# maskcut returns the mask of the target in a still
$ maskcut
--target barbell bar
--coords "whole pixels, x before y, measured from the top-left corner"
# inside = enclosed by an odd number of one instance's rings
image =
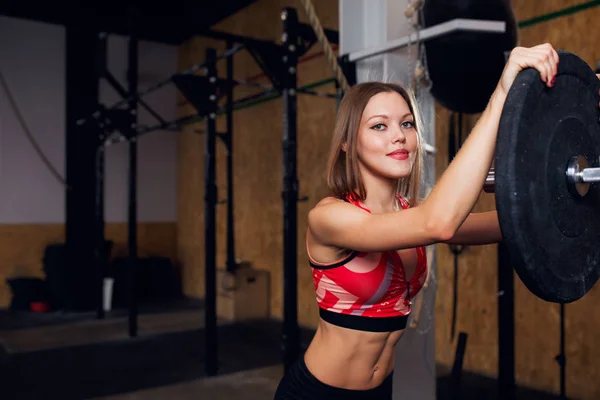
[[[589,165],[586,158],[580,155],[570,157],[569,161],[565,167],[565,178],[570,191],[575,195],[580,196],[585,196],[589,189],[589,184],[600,182],[600,167],[592,168],[587,165]],[[484,192],[489,193],[494,193],[495,189],[495,172],[494,168],[490,168],[483,187]]]

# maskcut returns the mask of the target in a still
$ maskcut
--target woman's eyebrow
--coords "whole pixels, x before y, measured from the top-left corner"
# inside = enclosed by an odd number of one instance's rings
[[[389,118],[388,115],[384,114],[380,114],[372,116],[366,120],[368,121],[374,118],[382,118],[387,119]],[[403,115],[400,119],[403,119],[407,117],[408,116],[412,116],[412,114],[411,112],[407,112],[407,113]]]

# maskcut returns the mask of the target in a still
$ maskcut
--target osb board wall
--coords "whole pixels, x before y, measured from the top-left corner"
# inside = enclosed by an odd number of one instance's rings
[[[495,371],[497,361],[497,298],[496,261],[497,253],[495,245],[465,247],[459,256],[459,289],[456,320],[456,337],[451,341],[451,326],[453,301],[454,256],[447,245],[436,245],[437,255],[438,287],[436,303],[436,358],[438,362],[448,365],[453,364],[458,333],[463,331],[469,334],[465,359],[465,369],[489,372]],[[448,127],[450,112],[436,104],[436,147],[439,151],[436,156],[436,176],[439,177],[448,164]],[[494,195],[482,194],[473,211],[478,212],[495,210]],[[469,133],[479,116],[464,115],[462,129],[464,137]]]
[[[497,258],[496,246],[469,247],[460,257],[457,332],[465,330],[469,335],[464,364],[465,369],[497,377]],[[529,292],[515,274],[515,351],[516,377],[518,384],[556,393],[559,393],[559,367],[555,359],[559,351],[559,337],[560,310],[559,305],[544,302]],[[600,398],[600,387],[597,383],[600,376],[600,350],[597,345],[599,341],[600,313],[593,311],[600,298],[600,289],[596,286],[585,298],[566,306],[566,355],[567,359],[566,378],[567,393],[570,398],[595,399]],[[600,58],[600,49],[597,45],[597,39],[600,35],[600,6],[520,29],[520,45],[528,47],[547,42],[552,43],[554,47],[567,50],[577,54],[593,67]],[[437,245],[439,282],[436,309],[436,355],[439,362],[449,365],[453,362],[456,341],[450,341],[453,267],[453,257],[446,245]],[[518,22],[563,9],[584,2],[580,0],[561,1],[551,0],[536,2],[524,0],[512,0],[512,6]],[[437,106],[436,135],[436,146],[441,149],[447,149],[448,111]],[[495,203],[492,195],[483,193],[474,211],[494,210]],[[436,171],[438,176],[447,164],[447,156],[443,150],[438,154]],[[470,129],[477,120],[478,114],[465,119],[466,129]]]
[[[9,307],[12,295],[9,287],[6,283],[6,279],[14,277],[35,277],[44,278],[42,262],[44,251],[47,245],[55,243],[64,243],[65,228],[63,224],[49,224],[39,225],[0,225],[0,243],[2,243],[2,250],[0,254],[0,308]],[[161,257],[167,257],[174,261],[176,260],[176,223],[140,223],[137,230],[138,236],[138,252],[140,257],[156,256]],[[121,256],[127,253],[127,224],[110,223],[106,225],[105,235],[108,240],[114,241],[114,247],[113,256]]]
[[[234,112],[234,192],[236,255],[238,259],[250,261],[256,268],[269,271],[271,282],[270,300],[271,315],[281,318],[283,302],[283,272],[282,167],[282,101],[277,99]],[[308,201],[298,203],[298,312],[299,324],[315,326],[317,318],[314,290],[304,244],[307,212],[327,193],[324,178],[327,149],[333,128],[335,113],[335,100],[301,95],[298,98],[298,173],[300,197],[308,195]],[[179,138],[178,255],[183,267],[184,290],[188,295],[204,296],[204,242],[203,219],[204,135],[193,132],[204,129],[204,124],[200,123],[186,128]],[[306,21],[300,1],[260,0],[212,28],[217,30],[281,43],[281,11],[286,7],[296,7],[300,21]],[[309,59],[298,67],[298,86],[333,77],[323,57],[310,57],[321,51],[317,43],[306,55]],[[184,69],[205,59],[205,48],[210,45],[220,52],[225,44],[197,37],[181,48],[179,68]],[[245,50],[234,56],[234,75],[236,79],[247,79],[263,72]],[[217,208],[217,267],[223,268],[226,261],[226,207],[224,203]],[[338,30],[338,0],[315,1],[315,7],[322,24],[327,28]],[[217,179],[219,200],[226,200],[226,154],[224,144],[217,142]],[[235,98],[257,91],[236,87]],[[195,111],[184,103],[179,110],[182,116]],[[218,64],[219,76],[226,77],[225,60]],[[217,119],[218,130],[225,131],[224,116]],[[333,84],[315,89],[334,93]],[[255,81],[268,83],[268,79],[263,77]]]
[[[138,245],[137,247],[138,257],[142,258],[151,257],[163,257],[171,259],[175,264],[176,260],[176,222],[145,222],[143,223],[138,223],[136,232]],[[107,240],[112,240],[114,243],[111,257],[122,257],[128,255],[128,225],[125,223],[108,223],[105,228],[105,236]]]

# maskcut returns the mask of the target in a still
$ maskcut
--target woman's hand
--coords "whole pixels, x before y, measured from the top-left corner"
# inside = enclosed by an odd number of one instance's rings
[[[510,88],[519,72],[528,67],[534,68],[539,71],[541,79],[548,87],[552,87],[554,84],[559,62],[559,57],[553,46],[547,43],[530,48],[516,47],[512,50],[503,72],[498,86],[505,96],[508,94]]]

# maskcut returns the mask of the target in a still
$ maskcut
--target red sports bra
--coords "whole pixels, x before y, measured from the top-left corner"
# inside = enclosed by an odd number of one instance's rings
[[[324,264],[314,261],[308,252],[309,260],[311,267],[320,317],[331,324],[352,329],[375,332],[387,332],[405,329],[411,309],[411,300],[422,288],[427,275],[427,263],[425,247],[417,247],[417,265],[414,273],[408,283],[401,258],[396,251],[372,252],[351,251],[349,255],[334,263]],[[370,213],[354,196],[348,196],[345,200]],[[398,196],[403,209],[409,208],[408,202],[400,196]]]

